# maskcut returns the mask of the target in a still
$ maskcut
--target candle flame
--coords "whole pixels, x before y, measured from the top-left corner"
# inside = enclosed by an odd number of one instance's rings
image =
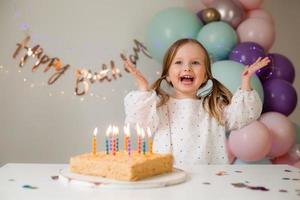
[[[112,126],[110,124],[106,131],[106,136],[108,137],[112,131]]]
[[[149,139],[152,135],[150,128],[148,126],[147,131],[147,132]]]
[[[127,137],[131,136],[130,135],[130,126],[128,122],[127,126],[124,126],[124,132]]]
[[[98,130],[97,126],[94,130],[93,135],[96,136],[98,131]]]
[[[115,135],[119,135],[119,129],[116,125],[115,128]]]
[[[137,135],[139,136],[141,132],[141,129],[138,123],[137,122],[136,127]]]

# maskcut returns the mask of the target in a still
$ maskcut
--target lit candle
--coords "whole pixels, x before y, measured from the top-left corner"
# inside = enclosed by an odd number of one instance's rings
[[[92,150],[93,155],[96,155],[96,147],[97,149],[96,144],[96,137],[98,129],[96,128],[95,128],[93,133],[93,137]]]
[[[130,132],[130,128],[128,123],[127,126],[124,127],[125,139],[125,147],[124,147],[128,154],[129,157],[131,154],[131,145]]]
[[[141,152],[141,127],[140,129],[139,124],[136,125],[137,137],[137,148],[139,155]]]
[[[124,126],[124,151],[127,151],[128,147],[128,141],[130,133],[129,130],[130,132],[130,128],[128,123],[127,126]]]
[[[113,126],[112,137],[112,152],[115,157],[116,154],[116,128],[117,127]]]
[[[110,146],[109,142],[110,134],[112,130],[112,128],[110,124],[106,131],[106,138],[105,143],[106,141],[106,153],[108,156],[109,152],[109,144]]]
[[[129,135],[128,140],[128,149],[127,147],[128,156],[132,155],[131,154],[131,139]]]
[[[152,144],[153,146],[152,134],[150,129],[148,126],[147,130],[148,138],[148,143],[149,153],[152,154]]]
[[[143,153],[144,156],[146,153],[146,143],[145,132],[143,128],[141,130],[141,134],[143,141],[143,145],[142,143],[143,149],[142,147]]]
[[[116,133],[115,131],[116,143],[116,150],[118,153],[119,149],[119,129],[116,125],[115,129]]]

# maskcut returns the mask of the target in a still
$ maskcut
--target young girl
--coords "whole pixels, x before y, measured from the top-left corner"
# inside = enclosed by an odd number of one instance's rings
[[[155,134],[154,138],[153,147],[154,152],[163,153],[172,153],[174,157],[174,163],[175,167],[182,168],[199,164],[229,164],[226,148],[226,130],[238,129],[246,125],[255,120],[260,116],[262,108],[262,103],[256,91],[251,89],[250,80],[255,71],[267,65],[270,61],[267,57],[263,59],[259,58],[255,63],[250,66],[246,67],[241,76],[242,80],[241,86],[233,96],[229,90],[212,76],[210,61],[207,51],[197,40],[191,39],[182,39],[175,42],[166,52],[163,63],[163,70],[160,78],[150,87],[144,76],[129,61],[125,61],[125,65],[135,78],[139,86],[139,90],[130,92],[125,98],[125,103],[126,123],[138,123],[142,128],[150,127]],[[201,96],[198,91],[206,85],[210,79],[212,82],[212,87],[209,92]],[[168,95],[160,86],[162,81],[166,81],[172,88],[174,92]]]

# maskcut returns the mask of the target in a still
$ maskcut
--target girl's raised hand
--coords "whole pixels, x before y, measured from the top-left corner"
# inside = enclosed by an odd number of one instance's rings
[[[135,78],[138,85],[139,90],[143,91],[147,91],[148,89],[148,82],[142,73],[134,66],[132,62],[131,63],[128,59],[124,61],[124,65],[127,70],[128,68],[128,70],[134,77]]]
[[[269,57],[265,57],[263,58],[259,57],[254,63],[249,66],[246,66],[246,67],[242,74],[242,79],[250,79],[253,74],[255,74],[256,71],[268,65],[270,61]]]

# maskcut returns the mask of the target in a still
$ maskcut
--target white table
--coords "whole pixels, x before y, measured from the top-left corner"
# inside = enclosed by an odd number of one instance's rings
[[[283,200],[296,199],[300,200],[300,169],[285,165],[204,165],[199,167],[197,171],[192,170],[188,172],[189,178],[186,182],[181,184],[162,188],[144,189],[134,189],[130,190],[124,189],[105,189],[100,187],[84,186],[65,182],[61,180],[53,180],[50,176],[55,176],[59,174],[59,170],[68,166],[64,164],[7,164],[0,168],[0,200],[26,199],[30,200],[53,199],[97,199],[108,200],[112,199],[125,200],[136,200],[147,199],[156,200],[162,199],[167,200],[176,199],[180,200],[187,199],[202,199],[227,200],[242,199],[257,200],[261,199],[266,200],[285,199]],[[263,186],[269,189],[269,191],[252,190],[247,188],[241,188],[235,187],[230,183],[242,183],[253,186]],[[221,171],[226,171],[225,175],[219,176],[215,174]],[[37,187],[37,189],[22,188],[26,185]],[[286,190],[286,192],[280,192],[281,189]]]

